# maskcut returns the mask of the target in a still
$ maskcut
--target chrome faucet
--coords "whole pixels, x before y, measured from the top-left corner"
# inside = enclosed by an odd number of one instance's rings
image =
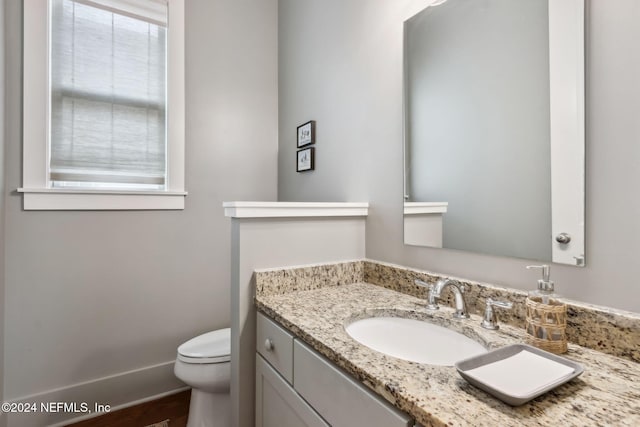
[[[415,283],[420,286],[425,286],[429,288],[427,309],[432,310],[438,310],[439,308],[437,301],[440,299],[442,290],[448,286],[452,289],[455,299],[455,311],[452,317],[459,318],[470,318],[466,306],[466,302],[464,298],[464,290],[465,288],[463,284],[453,279],[443,278],[438,281],[435,285],[429,285],[417,279]]]

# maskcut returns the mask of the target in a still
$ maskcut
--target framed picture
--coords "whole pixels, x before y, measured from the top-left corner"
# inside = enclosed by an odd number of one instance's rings
[[[299,172],[314,170],[314,153],[315,149],[312,147],[297,151],[297,166],[296,171]]]
[[[315,121],[312,120],[297,127],[297,146],[298,148],[315,143]]]

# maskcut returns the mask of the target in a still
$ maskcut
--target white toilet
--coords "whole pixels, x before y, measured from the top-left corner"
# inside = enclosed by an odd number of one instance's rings
[[[206,333],[191,339],[178,347],[174,371],[176,377],[192,388],[187,427],[230,427],[230,329],[226,328]]]

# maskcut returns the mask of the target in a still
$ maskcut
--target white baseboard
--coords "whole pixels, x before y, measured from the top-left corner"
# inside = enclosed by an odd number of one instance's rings
[[[109,405],[109,411],[116,410],[185,390],[187,387],[175,377],[173,372],[174,361],[167,362],[109,376],[12,400],[11,402],[20,405],[30,404],[35,411],[28,413],[9,413],[7,427],[26,427],[59,426],[100,415],[94,412],[96,405]],[[67,404],[67,408],[55,406],[59,402],[63,404]]]

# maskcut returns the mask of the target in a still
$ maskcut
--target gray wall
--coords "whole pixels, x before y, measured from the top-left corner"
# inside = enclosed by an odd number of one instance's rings
[[[371,205],[367,226],[367,257],[522,289],[534,289],[538,274],[524,269],[527,261],[447,250],[403,246],[402,217],[403,175],[402,138],[402,22],[428,2],[415,0],[378,1],[358,0],[280,0],[279,21],[280,113],[279,196],[281,200],[369,201]],[[587,268],[553,265],[552,275],[560,292],[569,298],[640,312],[640,288],[637,284],[640,265],[635,259],[640,238],[640,198],[635,197],[635,183],[640,182],[640,129],[637,118],[640,111],[640,55],[635,42],[640,36],[640,8],[636,0],[588,1],[587,46],[586,246]],[[310,118],[318,121],[317,170],[301,176],[292,173],[295,144],[293,137],[295,126]]]
[[[4,1],[0,3],[0,402],[4,402],[4,317],[5,285],[5,252],[4,248],[5,236],[5,199],[6,195],[5,180],[5,85],[6,83],[5,76],[5,2]],[[6,419],[5,414],[0,411],[0,427],[6,426]]]
[[[437,7],[430,7],[407,21],[405,28],[407,124],[406,135],[409,153],[407,189],[411,201],[448,202],[448,211],[443,217],[443,247],[496,255],[551,261],[551,184],[548,3],[540,0],[517,1],[509,0],[451,0]]]
[[[21,209],[22,197],[12,192],[6,207],[6,251],[5,400],[173,360],[178,345],[194,335],[230,325],[230,220],[224,217],[221,205],[224,200],[274,200],[276,196],[277,130],[277,1],[191,0],[186,2],[186,105],[187,109],[186,160],[187,197],[185,211],[91,212],[26,212]],[[7,184],[12,191],[21,185],[21,2],[12,1],[7,4],[8,65],[7,80],[8,111]]]

